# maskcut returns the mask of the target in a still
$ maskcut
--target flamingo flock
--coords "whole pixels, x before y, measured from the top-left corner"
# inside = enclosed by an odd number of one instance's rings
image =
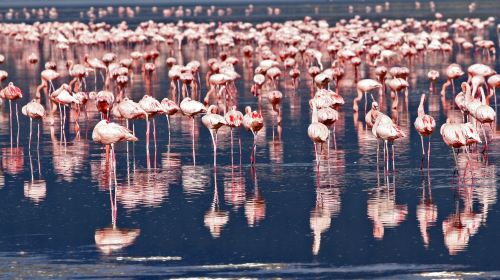
[[[500,87],[500,75],[495,68],[498,45],[488,36],[495,23],[495,18],[482,19],[471,17],[444,20],[442,14],[436,12],[430,20],[415,19],[374,21],[356,16],[332,24],[308,16],[300,20],[252,23],[237,21],[221,23],[180,21],[173,23],[146,21],[134,26],[124,21],[118,24],[50,21],[33,24],[0,23],[0,37],[8,44],[31,50],[28,56],[0,55],[0,64],[27,62],[36,71],[35,84],[26,92],[18,77],[0,69],[0,101],[9,107],[10,151],[19,151],[20,124],[18,114],[18,103],[24,116],[29,118],[29,154],[32,150],[33,121],[36,125],[37,151],[40,143],[40,125],[50,127],[52,145],[61,151],[68,142],[80,143],[86,127],[92,127],[91,139],[97,144],[102,145],[116,182],[116,145],[127,145],[127,164],[130,143],[145,139],[148,170],[150,149],[157,150],[158,130],[168,130],[168,151],[173,131],[185,131],[192,148],[190,177],[201,176],[196,163],[198,124],[203,124],[210,136],[215,175],[221,137],[230,137],[231,167],[234,167],[234,142],[239,146],[239,166],[244,154],[248,154],[250,170],[256,172],[259,139],[266,139],[268,127],[272,127],[272,143],[291,137],[300,143],[299,151],[312,156],[317,171],[330,165],[333,155],[342,153],[342,147],[349,145],[343,136],[343,122],[352,114],[357,133],[376,142],[376,154],[366,155],[375,159],[379,170],[379,154],[382,149],[384,174],[396,173],[397,147],[407,145],[412,136],[411,123],[420,140],[418,157],[422,171],[431,167],[431,138],[438,126],[443,143],[451,149],[450,161],[455,163],[455,172],[485,163],[496,132],[496,88]],[[368,217],[374,223],[373,236],[382,240],[385,227],[396,227],[408,214],[407,206],[395,203],[395,189],[388,187],[377,186],[368,203]],[[324,193],[318,186],[316,204],[309,220],[314,237],[313,255],[319,252],[322,233],[330,226],[331,218],[339,213],[340,193]],[[116,226],[116,192],[112,204],[112,228],[95,231],[96,244],[106,251],[130,245],[140,231],[120,231]],[[432,201],[430,187],[424,186],[422,200],[417,209],[417,216],[424,244],[430,243],[427,228],[436,221],[437,207]],[[215,239],[229,219],[228,212],[220,210],[218,189],[216,184],[212,204],[203,219]],[[442,224],[450,252],[458,251],[452,240],[462,220],[468,218],[475,221],[471,209],[458,209]],[[265,215],[265,205],[257,187],[256,173],[253,197],[244,204],[249,225],[256,225]],[[201,14],[199,6],[193,9],[163,9],[165,17],[182,18],[184,13]],[[50,45],[47,62],[35,52],[38,44]],[[307,119],[300,114],[301,99],[307,99]],[[252,137],[251,147],[242,147],[243,132]],[[119,12],[133,16],[138,10],[125,8]],[[416,86],[417,77],[424,77],[425,87]],[[145,133],[136,129],[137,121],[145,124]],[[219,16],[230,15],[233,11],[218,9]],[[280,10],[269,8],[271,16],[279,14]],[[419,99],[418,106],[411,106],[410,99]],[[14,140],[14,122],[17,126],[17,141]],[[93,9],[88,11],[88,17],[96,17]],[[59,127],[60,138],[55,137],[55,127]],[[57,10],[51,10],[50,18],[57,16]],[[301,143],[308,135],[312,143]],[[206,13],[215,13],[215,8],[209,8]],[[282,136],[283,127],[289,132]],[[328,205],[328,199],[336,201]]]
[[[410,94],[412,64],[419,60],[448,55],[453,48],[463,52],[471,49],[484,55],[485,63],[473,63],[464,71],[460,64],[452,63],[447,66],[440,94],[444,109],[450,107],[462,113],[463,119],[450,118],[439,128],[444,141],[454,152],[462,148],[469,154],[473,146],[484,142],[483,153],[487,153],[489,142],[487,128],[493,129],[497,111],[489,105],[492,98],[496,107],[496,89],[500,84],[499,76],[490,65],[497,50],[490,40],[477,36],[471,39],[472,31],[485,29],[493,24],[492,17],[485,20],[470,18],[443,22],[437,13],[435,21],[406,20],[389,20],[379,23],[357,17],[341,21],[332,29],[326,21],[307,17],[303,20],[274,24],[267,22],[256,24],[227,22],[220,25],[187,23],[174,25],[149,21],[142,23],[134,30],[123,23],[113,26],[96,24],[49,22],[35,25],[2,23],[2,36],[22,42],[36,42],[48,39],[57,46],[56,55],[65,65],[65,69],[59,69],[56,61],[47,61],[40,74],[41,82],[35,89],[32,100],[23,107],[22,113],[30,118],[30,146],[31,150],[32,120],[40,120],[52,126],[58,117],[62,135],[68,122],[75,122],[75,133],[80,134],[80,113],[95,110],[101,114],[101,121],[94,128],[93,137],[96,142],[111,146],[120,141],[136,140],[133,119],[145,119],[147,151],[149,155],[150,122],[153,124],[153,141],[156,149],[156,118],[166,115],[170,139],[170,117],[180,112],[192,121],[193,164],[196,164],[195,145],[195,124],[197,115],[212,137],[214,168],[216,164],[218,130],[226,126],[231,130],[231,156],[233,152],[233,131],[241,126],[252,133],[254,139],[250,154],[250,162],[253,166],[256,161],[257,135],[265,125],[261,96],[266,96],[273,112],[273,139],[276,125],[279,139],[282,129],[282,99],[297,98],[298,84],[310,83],[310,98],[311,120],[307,132],[313,143],[317,166],[320,162],[322,151],[330,152],[330,142],[337,150],[336,123],[347,111],[343,106],[350,97],[341,95],[345,88],[343,81],[355,84],[357,96],[352,99],[353,114],[364,114],[365,125],[376,140],[382,143],[386,170],[389,168],[389,144],[392,144],[392,167],[396,166],[394,144],[409,134],[400,127],[399,112],[408,109],[408,97],[413,91],[422,92],[414,125],[421,138],[422,158],[427,154],[427,166],[430,165],[430,142],[424,148],[424,138],[430,138],[437,124],[434,117],[426,113],[424,108],[427,96],[435,94],[440,75],[439,71],[432,69],[428,71],[429,89],[414,89]],[[77,59],[68,59],[67,50],[98,45],[110,39],[114,45],[123,47],[132,44],[145,45],[116,52],[105,51],[100,58],[89,52]],[[0,91],[0,97],[9,103],[12,141],[12,101],[17,115],[17,103],[23,96],[21,89],[9,81],[7,86]],[[156,100],[154,84],[158,81],[157,67],[167,67],[170,86],[166,99]],[[208,59],[187,61],[184,65],[175,54],[179,48],[203,47],[208,53]],[[257,111],[245,106],[244,115],[238,110],[238,95],[252,94],[255,98]],[[251,72],[251,89],[247,92],[238,90],[236,82],[247,74],[239,72],[239,66]],[[135,92],[131,84],[138,77],[144,80],[146,91],[139,100],[134,101]],[[383,107],[387,88],[390,92],[390,114],[386,114]],[[468,80],[461,83],[462,92],[456,93],[455,82],[464,78],[466,72]],[[27,59],[30,64],[39,64],[38,56],[32,52]],[[372,78],[360,70],[361,64],[372,69]],[[158,61],[159,54],[166,51],[168,56],[164,63]],[[8,73],[2,69],[0,77],[2,81],[10,79]],[[176,41],[177,47],[162,49],[161,44],[168,45]],[[205,85],[200,78],[202,69],[206,69]],[[447,100],[451,86],[451,101]],[[242,66],[237,54],[241,52]],[[316,42],[313,35],[319,36],[320,40]],[[357,104],[364,99],[364,107]],[[125,119],[125,126],[118,124]],[[69,121],[66,109],[70,109]],[[88,104],[95,104],[92,110]]]

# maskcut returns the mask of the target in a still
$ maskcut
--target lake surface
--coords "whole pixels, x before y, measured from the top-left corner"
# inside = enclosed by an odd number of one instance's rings
[[[40,144],[28,149],[29,119],[20,114],[19,145],[16,140],[16,122],[11,143],[8,104],[4,102],[0,115],[0,144],[2,161],[0,179],[0,275],[6,278],[160,278],[193,277],[232,278],[236,277],[347,278],[500,278],[500,207],[497,202],[498,182],[496,164],[500,159],[497,124],[488,133],[492,142],[487,157],[475,152],[470,162],[464,153],[459,154],[459,176],[455,172],[454,157],[437,130],[431,138],[431,165],[428,173],[420,171],[421,149],[420,138],[413,126],[421,93],[428,93],[428,110],[440,127],[456,110],[444,108],[439,95],[429,93],[428,70],[435,69],[441,72],[438,88],[444,83],[444,70],[450,62],[459,62],[465,70],[472,63],[487,63],[500,72],[500,64],[475,53],[464,54],[455,49],[451,54],[439,54],[420,57],[410,67],[405,59],[401,64],[412,69],[408,99],[398,108],[399,123],[409,137],[396,142],[396,172],[385,173],[381,164],[377,164],[377,142],[365,125],[363,108],[358,116],[351,110],[356,87],[352,68],[348,66],[340,90],[346,101],[336,127],[337,148],[323,153],[321,166],[316,167],[313,145],[306,133],[310,120],[310,80],[303,68],[299,87],[295,92],[288,79],[282,79],[279,86],[283,94],[281,136],[277,130],[273,112],[266,98],[261,98],[265,127],[257,136],[257,165],[252,169],[249,158],[252,141],[251,132],[234,130],[235,144],[232,159],[229,129],[224,128],[219,131],[218,167],[214,170],[210,135],[197,116],[195,126],[196,166],[192,159],[191,120],[179,114],[171,118],[171,138],[169,143],[166,117],[157,117],[156,149],[151,141],[149,159],[146,152],[145,121],[135,121],[135,131],[140,140],[134,144],[117,144],[117,167],[116,182],[102,146],[91,141],[91,132],[99,117],[93,102],[88,105],[88,120],[80,119],[81,135],[76,137],[72,121],[65,130],[66,142],[61,140],[59,126],[41,125]],[[1,35],[0,52],[7,58],[0,68],[9,72],[9,78],[25,92],[18,109],[32,99],[46,60],[57,60],[59,73],[65,73],[56,83],[56,87],[68,79],[64,62],[50,43],[26,44]],[[164,61],[171,54],[167,46],[161,46],[157,69],[157,80],[147,89],[137,66],[128,91],[136,101],[148,90],[159,100],[169,95],[169,81]],[[238,91],[237,103],[240,111],[247,105],[256,106],[256,99],[250,92],[252,72],[239,63],[236,70],[243,76],[236,83]],[[186,47],[180,52],[172,52],[178,61],[186,63],[195,58],[206,65],[207,53]],[[80,60],[86,52],[100,58],[108,49],[78,47],[68,53],[68,59]],[[96,239],[108,234],[128,240],[121,246],[96,246]],[[301,18],[312,10],[309,4],[303,10],[277,19]],[[359,77],[374,77],[373,69],[362,63]],[[451,13],[455,16],[470,16],[461,3]],[[129,21],[136,22],[148,20],[148,8]],[[492,26],[485,35],[494,41],[498,51],[498,36]],[[41,59],[36,65],[28,64],[27,58],[34,51]],[[381,105],[383,112],[390,108],[390,95],[386,94]],[[478,10],[482,18],[495,15],[479,5]],[[384,16],[401,17],[398,11],[385,11]],[[249,21],[257,22],[271,18],[257,15]],[[62,12],[59,20],[76,20],[68,15]],[[242,140],[242,155],[239,154],[238,137]],[[431,16],[430,11],[422,11],[420,17]],[[123,54],[122,46],[112,50]],[[207,67],[202,67],[201,77],[205,75]],[[333,22],[340,14],[327,18]],[[112,23],[122,19],[110,17]],[[202,93],[207,91],[203,80]],[[364,5],[356,8],[363,12]]]

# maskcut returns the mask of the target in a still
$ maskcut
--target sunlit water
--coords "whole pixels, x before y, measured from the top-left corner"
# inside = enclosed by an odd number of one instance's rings
[[[73,122],[66,128],[67,144],[61,141],[59,127],[42,124],[40,148],[28,149],[29,120],[20,114],[19,148],[16,148],[16,123],[12,150],[9,132],[9,111],[6,103],[0,116],[0,139],[2,162],[0,181],[0,274],[6,277],[168,277],[329,277],[459,278],[498,277],[500,214],[497,198],[498,184],[496,164],[500,157],[497,130],[488,131],[492,139],[488,159],[476,155],[471,166],[466,166],[466,155],[459,154],[459,174],[467,173],[465,182],[457,183],[452,155],[437,131],[431,139],[431,166],[429,174],[420,172],[420,139],[413,126],[420,94],[428,92],[427,70],[443,70],[453,60],[465,67],[476,62],[488,63],[500,71],[499,64],[474,53],[465,54],[455,51],[450,55],[436,54],[418,58],[411,68],[409,98],[399,107],[399,122],[410,137],[396,143],[396,172],[385,175],[381,165],[377,168],[376,141],[365,127],[363,108],[359,117],[351,112],[354,90],[353,69],[348,67],[340,90],[347,102],[341,111],[336,133],[337,150],[331,147],[328,161],[325,151],[319,171],[315,166],[313,146],[306,133],[310,121],[309,98],[309,77],[303,72],[298,91],[293,91],[289,79],[282,79],[279,86],[285,96],[282,106],[283,118],[281,138],[276,129],[273,112],[265,97],[261,100],[266,126],[259,134],[257,142],[257,163],[254,171],[249,164],[252,135],[244,130],[235,131],[235,143],[242,139],[242,156],[235,144],[232,160],[229,129],[221,129],[219,135],[218,168],[214,173],[210,134],[197,118],[195,130],[196,167],[193,163],[190,120],[178,114],[171,119],[172,135],[169,144],[166,118],[156,118],[158,144],[150,146],[149,169],[146,149],[144,121],[135,121],[135,130],[140,141],[134,144],[117,144],[117,173],[115,182],[102,147],[91,140],[92,129],[99,118],[93,103],[88,104],[88,122],[81,118],[82,133],[79,138],[75,136]],[[60,54],[46,42],[38,45],[15,42],[12,37],[1,36],[0,52],[7,58],[0,68],[9,71],[9,78],[26,93],[18,108],[32,98],[46,60],[57,60],[59,72],[64,73],[65,66]],[[157,99],[168,96],[169,82],[164,61],[171,54],[182,64],[196,58],[206,65],[207,53],[186,46],[180,54],[162,45],[155,81],[151,90]],[[243,78],[237,81],[239,110],[248,105],[256,106],[256,99],[250,93],[252,71],[240,64],[236,68]],[[428,109],[440,126],[454,110],[443,107],[438,94],[429,94]],[[147,91],[137,66],[128,92],[137,100]],[[68,53],[68,59],[79,60],[85,52],[100,58],[108,50],[81,47]],[[123,241],[116,246],[98,246],[95,241],[110,234]],[[372,68],[362,64],[359,77],[374,77]],[[40,63],[29,65],[26,58],[33,52],[41,57]],[[499,44],[495,31],[492,27],[486,35]],[[148,19],[145,7],[143,16],[139,15],[131,21],[137,22]],[[463,7],[457,7],[456,15],[467,16]],[[112,50],[119,54],[125,52],[121,46]],[[382,107],[385,111],[390,101],[388,97]],[[56,86],[69,78],[61,77]],[[490,16],[483,8],[481,16]],[[419,16],[431,16],[428,10]],[[294,16],[303,18],[304,11]],[[263,20],[257,16],[248,20]],[[441,77],[438,87],[445,81]],[[234,55],[241,57],[235,48]],[[207,72],[203,65],[202,76]]]

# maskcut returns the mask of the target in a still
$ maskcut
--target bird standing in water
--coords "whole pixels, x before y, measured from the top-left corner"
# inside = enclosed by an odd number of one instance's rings
[[[224,117],[218,114],[218,107],[214,105],[211,105],[207,110],[207,114],[202,117],[202,123],[209,129],[211,136],[213,145],[214,163],[214,168],[216,168],[217,141],[217,135],[218,129],[219,129],[226,124]]]
[[[37,99],[33,99],[33,100],[24,106],[22,107],[22,111],[23,115],[28,116],[30,119],[30,124],[29,145],[29,149],[31,149],[32,129],[32,123],[33,119],[38,120],[43,119],[45,116],[45,112],[46,114],[44,107],[35,100]],[[37,132],[38,138],[37,145],[39,145],[39,135],[40,137],[39,122],[37,125]]]
[[[423,137],[429,137],[427,156],[428,162],[428,169],[430,162],[430,136],[435,131],[436,123],[433,117],[425,113],[424,104],[426,99],[426,95],[422,93],[421,97],[420,102],[418,109],[418,116],[414,123],[415,128],[419,134],[421,138],[422,149],[422,153],[421,170],[423,167],[423,162],[425,154],[424,142]]]
[[[318,112],[316,103],[313,99],[313,102],[311,102],[312,108],[312,121],[310,125],[308,127],[308,135],[313,142],[314,146],[316,161],[317,166],[319,166],[318,150],[317,145],[318,144],[322,144],[326,142],[328,140],[329,136],[329,130],[327,126],[323,124],[318,121]]]
[[[192,120],[192,134],[193,160],[193,164],[196,165],[196,161],[194,143],[194,129],[195,125],[194,118],[197,115],[201,113],[206,113],[207,111],[206,107],[200,102],[193,100],[189,97],[185,97],[180,104],[180,109],[184,115],[189,116]]]
[[[256,111],[252,111],[251,107],[247,106],[246,108],[245,106],[245,114],[243,118],[243,126],[248,130],[252,132],[253,136],[253,143],[251,155],[250,160],[252,165],[256,164],[255,163],[256,145],[256,137],[258,132],[263,128],[264,124],[263,118],[261,114],[260,113]]]

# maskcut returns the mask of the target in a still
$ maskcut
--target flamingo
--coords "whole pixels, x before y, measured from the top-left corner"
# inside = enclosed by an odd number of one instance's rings
[[[92,138],[94,142],[102,144],[106,146],[111,146],[111,150],[113,166],[116,174],[116,162],[114,148],[114,144],[118,143],[123,141],[132,142],[138,141],[138,138],[128,129],[116,123],[109,122],[108,120],[101,120],[94,128],[92,134]]]
[[[5,99],[9,101],[9,115],[10,127],[11,145],[11,149],[12,147],[12,143],[13,143],[12,139],[13,135],[12,122],[12,101],[15,101],[21,99],[23,95],[21,89],[13,84],[11,81],[6,87],[1,90],[0,91],[0,97],[1,99]],[[18,110],[17,101],[15,104],[16,113],[17,127],[18,135],[17,144],[19,141],[19,121]]]
[[[194,128],[195,124],[194,119],[195,116],[201,113],[206,113],[207,111],[206,107],[200,102],[193,100],[189,97],[185,97],[180,104],[180,108],[183,114],[187,116],[192,119],[192,134],[193,156],[193,164],[196,165],[196,162],[194,146]]]
[[[109,114],[114,103],[115,98],[113,93],[109,91],[103,90],[104,91],[99,91],[96,96],[96,106],[98,111],[101,112],[101,119],[108,119],[109,121]]]
[[[447,82],[442,86],[441,93],[442,96],[445,96],[446,92],[446,90],[449,86],[451,83],[453,90],[453,96],[455,96],[455,91],[454,80],[462,76],[464,73],[460,65],[453,63],[448,66],[446,70],[447,80]]]
[[[243,114],[239,111],[238,111],[236,106],[232,106],[224,116],[225,122],[226,120],[226,125],[230,128],[231,140],[231,153],[232,165],[234,165],[233,159],[232,154],[233,156],[233,130],[234,128],[238,128],[242,125],[243,119]],[[240,158],[241,160],[241,138],[239,136]]]
[[[319,166],[319,161],[317,148],[317,144],[322,144],[324,143],[328,140],[329,136],[329,132],[330,134],[328,127],[324,124],[319,122],[318,116],[318,112],[316,102],[311,102],[312,108],[312,121],[307,130],[309,138],[313,141],[317,166]]]
[[[389,157],[388,142],[393,142],[398,139],[406,137],[406,134],[401,130],[399,126],[395,124],[392,120],[385,115],[379,112],[375,122],[372,128],[372,133],[376,138],[384,141],[384,156],[387,160],[387,164],[386,169],[389,170]],[[393,171],[395,167],[395,160],[394,143],[392,149],[392,155]]]
[[[273,110],[276,114],[276,121],[278,126],[282,125],[281,124],[281,110],[280,106],[283,96],[283,95],[280,91],[276,90],[272,90],[274,91],[269,92],[268,97],[270,103],[271,103]],[[274,135],[274,127],[273,129],[273,137]]]
[[[217,135],[218,129],[227,124],[223,116],[219,115],[218,111],[218,107],[214,105],[211,105],[207,110],[207,114],[202,117],[202,123],[209,129],[211,136],[213,145],[214,161],[214,168],[216,168],[217,141]]]
[[[418,109],[418,116],[414,123],[415,128],[419,134],[421,138],[422,150],[422,161],[421,168],[422,170],[423,160],[425,153],[424,142],[423,137],[429,137],[427,156],[428,162],[428,168],[430,161],[430,136],[435,131],[436,123],[433,117],[425,113],[424,107],[424,103],[426,99],[426,95],[422,93],[421,97],[420,102]]]
[[[500,87],[500,74],[497,74],[490,76],[487,81],[490,91],[489,95],[493,94],[495,103],[495,111],[497,108],[497,103],[496,92],[496,88]]]
[[[436,86],[436,81],[439,77],[440,76],[438,71],[434,70],[430,70],[427,74],[428,79],[429,77],[430,83],[429,90],[432,94],[435,90]]]
[[[470,111],[470,113],[473,118],[477,120],[481,125],[485,141],[485,145],[483,149],[483,152],[487,151],[488,147],[488,141],[486,133],[484,126],[484,124],[491,124],[495,121],[496,117],[496,113],[494,109],[488,105],[487,105],[485,96],[484,91],[481,91],[481,104],[474,109],[476,110]]]
[[[357,96],[354,100],[353,107],[354,112],[358,112],[358,104],[357,104],[361,99],[363,94],[364,94],[365,102],[365,111],[366,113],[367,105],[367,92],[371,90],[381,88],[382,84],[372,79],[362,79],[364,80],[360,80],[357,84]]]
[[[149,152],[149,138],[150,128],[149,119],[153,119],[153,129],[154,145],[156,150],[156,129],[155,120],[154,118],[156,115],[164,113],[163,107],[162,106],[160,102],[154,98],[148,95],[144,95],[142,99],[138,102],[141,107],[148,115],[146,119],[147,125],[146,134],[146,138],[147,148]]]
[[[168,143],[170,143],[170,140],[171,130],[169,117],[177,113],[180,109],[180,107],[173,101],[167,98],[165,98],[161,101],[161,105],[166,116],[168,128],[168,139],[169,139]]]
[[[45,112],[46,114],[44,107],[40,104],[34,99],[33,100],[24,106],[22,108],[22,114],[29,117],[30,119],[30,124],[29,145],[29,149],[31,149],[32,129],[32,123],[33,119],[38,120],[43,119],[45,116]],[[38,145],[39,143],[39,135],[40,137],[39,122],[37,125]]]
[[[256,139],[257,133],[263,128],[264,124],[263,118],[261,114],[260,113],[256,111],[252,111],[251,107],[246,105],[245,110],[245,114],[243,118],[243,126],[249,131],[253,134],[253,142],[252,151],[250,159],[252,166],[254,165],[256,161],[255,156],[256,158],[256,143],[257,145]]]
[[[457,148],[466,147],[471,142],[481,143],[479,135],[471,123],[451,123],[450,119],[447,119],[446,123],[441,126],[440,130],[443,140],[452,150],[454,158],[456,164],[456,168],[458,168],[458,163],[455,149]]]

